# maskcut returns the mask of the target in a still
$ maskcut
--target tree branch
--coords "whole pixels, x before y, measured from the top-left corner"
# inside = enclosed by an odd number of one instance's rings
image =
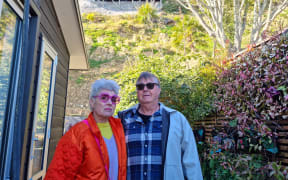
[[[221,46],[225,47],[225,45],[224,41],[220,42],[218,37],[217,39],[217,34],[218,34],[216,30],[211,25],[209,26],[206,22],[201,14],[197,11],[195,7],[192,6],[189,2],[189,0],[185,0],[184,3],[180,0],[176,0],[180,5],[187,9],[191,11],[198,20],[201,25],[207,32],[211,37],[216,38],[221,45]],[[215,17],[214,14],[209,11],[213,19],[212,22],[215,22]],[[199,0],[197,1],[202,5],[204,5],[203,1]],[[207,19],[210,19],[208,18],[210,17],[206,16]],[[211,22],[211,20],[207,21],[209,22],[209,21]],[[216,23],[215,25],[217,26]],[[212,11],[212,8],[211,9]]]
[[[248,8],[248,4],[246,4],[245,7],[243,16],[241,21],[242,21],[241,35],[243,35],[244,32],[246,27],[247,20]],[[246,0],[242,0],[244,1]]]
[[[234,39],[233,50],[240,52],[243,35],[244,34],[247,22],[249,7],[254,2],[253,13],[252,27],[250,37],[250,44],[256,43],[260,40],[261,36],[260,37],[261,32],[267,30],[271,23],[275,18],[279,14],[288,6],[288,0],[277,0],[278,5],[273,4],[273,0],[233,0],[234,8]],[[225,25],[223,21],[224,15],[224,10],[225,0],[196,0],[196,4],[192,4],[190,0],[176,0],[181,6],[190,11],[196,18],[207,33],[223,47],[226,48],[226,42],[227,38],[224,29]]]
[[[276,7],[274,11],[272,13],[273,3],[272,5],[272,0],[270,0],[269,8],[267,17],[265,22],[263,22],[262,26],[264,26],[263,29],[263,31],[266,31],[270,25],[273,20],[274,20],[276,16],[282,12],[286,7],[287,9],[288,4],[288,0],[284,0],[282,3],[277,6]]]

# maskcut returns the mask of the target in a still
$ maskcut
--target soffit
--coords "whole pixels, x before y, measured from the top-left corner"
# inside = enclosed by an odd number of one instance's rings
[[[54,5],[58,20],[60,24],[67,47],[70,54],[70,62],[69,69],[78,69],[87,70],[88,68],[88,64],[86,50],[83,30],[82,25],[80,12],[79,7],[78,0],[52,0]]]

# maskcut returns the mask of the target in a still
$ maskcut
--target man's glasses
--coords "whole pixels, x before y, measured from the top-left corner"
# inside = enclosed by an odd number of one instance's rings
[[[98,98],[101,102],[105,103],[108,102],[109,99],[111,99],[112,104],[118,104],[120,101],[120,97],[116,95],[110,96],[109,94],[103,93],[97,96],[93,96],[93,98]]]
[[[145,85],[147,88],[147,89],[151,90],[154,89],[155,84],[156,85],[160,85],[157,83],[149,83],[145,84],[141,83],[142,84],[136,84],[137,91],[138,90],[144,90]]]

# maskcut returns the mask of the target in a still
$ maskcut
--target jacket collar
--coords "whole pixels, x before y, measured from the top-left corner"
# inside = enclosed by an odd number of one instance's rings
[[[90,126],[91,126],[92,130],[93,133],[97,134],[97,136],[101,135],[100,129],[98,127],[96,120],[94,119],[93,112],[91,112],[88,117],[87,119]],[[113,127],[115,123],[115,118],[111,116],[110,118],[109,116],[109,123],[112,129],[112,125]]]

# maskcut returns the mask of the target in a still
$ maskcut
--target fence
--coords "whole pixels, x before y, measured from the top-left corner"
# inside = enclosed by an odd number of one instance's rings
[[[277,129],[278,135],[277,139],[276,140],[276,144],[279,151],[275,156],[273,159],[282,163],[282,165],[288,166],[288,119],[280,119],[275,123],[271,122],[266,124],[272,129]],[[203,120],[195,122],[194,122],[193,126],[193,130],[195,131],[200,128],[204,128],[204,132],[205,134],[204,136],[206,144],[213,136],[212,137],[212,132],[213,128],[223,128],[225,123],[229,121],[229,119],[223,116],[220,116],[216,114],[216,115],[209,116]]]

